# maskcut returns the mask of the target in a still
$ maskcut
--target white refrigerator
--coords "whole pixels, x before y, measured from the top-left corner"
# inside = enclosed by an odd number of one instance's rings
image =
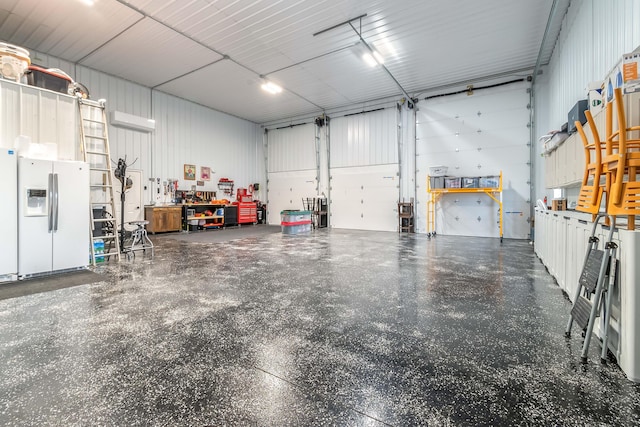
[[[18,249],[17,220],[17,155],[16,151],[3,148],[0,151],[0,197],[2,201],[0,204],[0,282],[14,280],[16,280],[18,271],[18,262],[17,247]]]
[[[89,165],[83,162],[54,161],[20,158],[18,164],[18,274],[20,278],[60,271],[84,268],[88,265],[90,257],[90,204]]]

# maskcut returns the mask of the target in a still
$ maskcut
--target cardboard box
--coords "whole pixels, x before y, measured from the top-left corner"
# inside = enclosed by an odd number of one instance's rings
[[[604,105],[603,86],[603,82],[601,81],[589,83],[586,89],[587,93],[588,105],[589,110],[593,116],[594,116],[603,109]]]
[[[624,54],[609,74],[605,80],[606,100],[609,101],[613,99],[613,89],[620,87],[623,89],[623,93],[631,93],[640,91],[640,79],[639,75],[640,61],[640,52],[631,52],[633,53]]]
[[[559,211],[566,210],[567,206],[567,202],[566,199],[555,199],[553,200],[552,201],[552,210],[555,211]]]

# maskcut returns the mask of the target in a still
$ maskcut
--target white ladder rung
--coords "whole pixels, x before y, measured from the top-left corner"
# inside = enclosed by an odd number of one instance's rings
[[[100,121],[101,120],[96,120],[83,118],[82,121],[85,122],[95,123],[99,124],[104,125],[104,122]]]
[[[116,236],[112,235],[107,235],[103,236],[96,236],[92,237],[92,239],[93,241],[98,240],[111,240],[115,239]]]

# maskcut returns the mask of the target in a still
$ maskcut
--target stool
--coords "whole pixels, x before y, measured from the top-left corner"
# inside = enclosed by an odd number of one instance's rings
[[[601,183],[601,176],[607,173],[605,169],[603,172],[602,155],[602,151],[605,146],[605,142],[601,141],[591,113],[587,110],[585,116],[589,125],[593,142],[589,141],[585,133],[582,125],[580,121],[575,122],[576,128],[582,140],[585,154],[585,169],[576,207],[577,211],[592,213],[592,221],[594,221],[596,216],[600,211],[603,195],[608,193],[608,188]],[[608,104],[606,108],[611,108]]]
[[[132,221],[127,223],[136,227],[132,232],[132,241],[131,246],[127,249],[132,252],[139,250],[145,251],[150,248],[151,252],[151,255],[154,256],[154,246],[152,242],[149,238],[145,226],[150,222],[146,220],[142,220],[138,221]]]
[[[603,159],[607,166],[607,170],[610,174],[611,194],[607,204],[607,213],[614,216],[628,216],[627,230],[635,230],[635,216],[640,215],[640,182],[637,178],[640,173],[640,139],[638,135],[640,131],[640,126],[628,126],[625,109],[623,102],[623,94],[621,88],[615,88],[614,93],[614,100],[617,112],[618,130],[612,133],[611,141],[617,136],[617,150]]]

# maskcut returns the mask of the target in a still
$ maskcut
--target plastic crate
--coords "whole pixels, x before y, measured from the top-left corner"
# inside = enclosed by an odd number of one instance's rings
[[[281,223],[282,233],[290,235],[302,234],[310,232],[312,227],[311,224],[311,211],[302,211],[286,210],[281,212]]]
[[[462,178],[461,187],[464,188],[478,188],[479,182],[479,178],[475,178],[464,177],[466,178]]]
[[[286,223],[307,222],[305,221],[311,222],[311,211],[301,210],[303,211],[297,210],[285,210],[281,212],[281,223]],[[294,224],[288,224],[291,225],[296,225]]]
[[[487,176],[485,177],[480,177],[479,180],[479,188],[498,188],[499,186],[499,176]]]
[[[283,234],[292,235],[296,235],[301,234],[310,233],[312,228],[311,223],[294,225],[287,226],[283,225],[282,228],[282,232]]]
[[[27,84],[65,94],[69,94],[69,86],[73,81],[67,76],[33,65],[28,68],[26,73],[27,77]]]
[[[445,188],[461,188],[461,178],[459,177],[446,177],[445,180]]]
[[[445,178],[443,177],[436,177],[432,176],[431,178],[430,176],[430,183],[431,189],[441,189],[445,188]]]
[[[429,175],[435,177],[440,177],[445,176],[448,170],[448,166],[431,166],[433,167],[429,167]]]

